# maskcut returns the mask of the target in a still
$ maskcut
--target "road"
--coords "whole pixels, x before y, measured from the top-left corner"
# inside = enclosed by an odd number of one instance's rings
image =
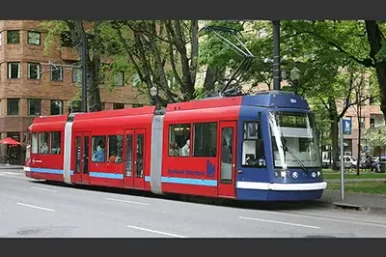
[[[194,238],[217,237],[296,237],[319,236],[350,237],[386,237],[386,216],[372,216],[361,213],[330,209],[324,209],[313,206],[300,206],[296,208],[268,208],[264,205],[259,208],[255,206],[219,206],[152,197],[138,194],[86,189],[54,185],[33,181],[25,177],[21,170],[0,170],[0,236],[5,237],[161,237]]]

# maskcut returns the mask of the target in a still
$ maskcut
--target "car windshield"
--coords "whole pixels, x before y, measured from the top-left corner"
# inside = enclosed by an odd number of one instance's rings
[[[274,163],[275,167],[284,169],[291,168],[302,168],[304,169],[314,167],[320,167],[321,165],[319,146],[315,125],[315,123],[313,115],[309,113],[291,112],[269,112],[269,121],[271,132]]]

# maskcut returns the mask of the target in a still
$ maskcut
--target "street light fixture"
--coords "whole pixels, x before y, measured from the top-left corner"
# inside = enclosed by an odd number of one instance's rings
[[[290,79],[293,81],[298,81],[300,78],[300,70],[296,67],[295,67],[291,70],[290,75]]]
[[[154,85],[150,90],[150,94],[152,98],[152,105],[156,105],[157,104],[156,102],[156,98],[158,94],[158,90]]]
[[[300,70],[296,67],[295,67],[291,70],[290,75],[291,84],[294,86],[295,95],[296,94],[298,93],[298,89],[299,81],[301,74]]]

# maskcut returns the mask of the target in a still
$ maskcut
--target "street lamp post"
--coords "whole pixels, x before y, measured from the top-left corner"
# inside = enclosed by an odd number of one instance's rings
[[[88,46],[87,35],[83,26],[83,22],[82,25],[82,33],[81,37],[82,41],[82,51],[81,55],[82,69],[82,110],[83,112],[87,112],[88,108],[87,107],[87,54]]]
[[[152,98],[152,105],[155,105],[153,106],[157,105],[157,100],[158,90],[154,85],[150,90],[150,94]]]
[[[298,90],[300,75],[300,70],[296,67],[295,67],[291,70],[290,75],[290,79],[294,87],[295,94],[299,93],[298,92]]]
[[[273,23],[273,86],[274,90],[280,90],[281,88],[280,84],[281,82],[281,70],[280,66],[281,62],[280,57],[280,22],[279,20],[275,20],[271,23]]]

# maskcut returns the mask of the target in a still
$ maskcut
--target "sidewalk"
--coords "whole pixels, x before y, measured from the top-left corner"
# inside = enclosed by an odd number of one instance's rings
[[[23,169],[23,166],[21,165],[12,165],[0,164],[0,170],[3,169]]]
[[[320,201],[321,203],[330,207],[335,207],[349,209],[354,209],[356,210],[370,213],[386,215],[386,196],[380,195],[367,194],[357,193],[345,192],[345,197],[344,201],[341,201],[341,196],[339,191],[326,190],[323,195]]]

